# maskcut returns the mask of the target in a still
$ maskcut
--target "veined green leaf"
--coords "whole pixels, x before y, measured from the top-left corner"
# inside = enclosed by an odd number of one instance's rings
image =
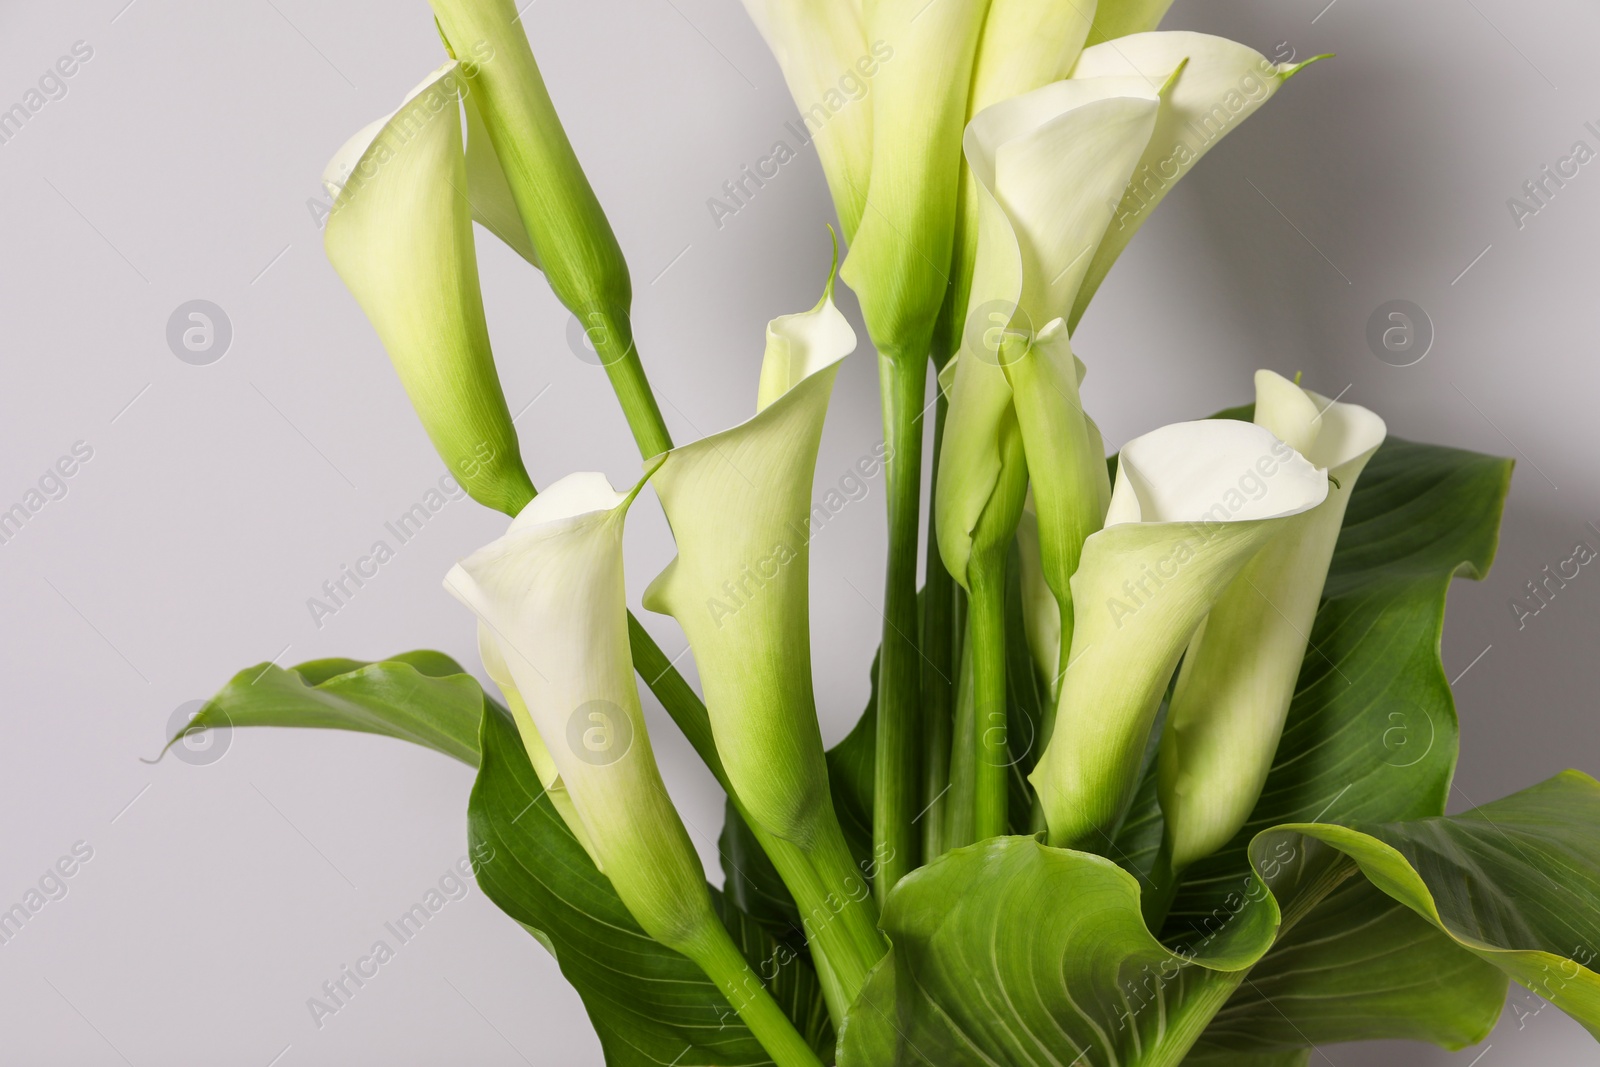
[[[339,729],[394,737],[437,750],[473,767],[478,765],[478,725],[486,708],[509,721],[507,711],[485,696],[476,680],[447,655],[430,651],[413,651],[374,663],[342,658],[311,661],[285,670],[267,662],[240,672],[209,700],[183,732],[223,727],[267,726]]]
[[[605,876],[598,871],[549,802],[509,718],[486,716],[483,721],[483,761],[469,807],[469,826],[479,885],[500,908],[519,922],[555,955],[564,975],[582,997],[605,1051],[607,1067],[662,1067],[667,1064],[703,1064],[709,1067],[755,1067],[773,1063],[710,979],[692,961],[654,941],[639,927]],[[805,959],[776,942],[719,894],[719,910],[742,953],[807,1041],[826,1059],[833,1039],[819,984]]]
[[[1539,785],[1455,816],[1349,827],[1303,824],[1279,828],[1319,840],[1353,858],[1371,882],[1451,937],[1455,942],[1566,1012],[1600,1040],[1600,975],[1593,965],[1600,956],[1600,782],[1577,771],[1568,771]]]

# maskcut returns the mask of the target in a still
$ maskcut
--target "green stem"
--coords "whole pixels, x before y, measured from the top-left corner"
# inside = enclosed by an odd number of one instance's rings
[[[719,922],[712,922],[681,950],[697,963],[716,983],[734,1010],[779,1067],[822,1067],[821,1060],[795,1028],[739,951],[728,932]]]
[[[969,566],[970,595],[968,621],[968,643],[972,649],[974,697],[973,766],[974,771],[973,832],[976,841],[1008,833],[1008,799],[1009,755],[1007,739],[1007,713],[1004,561],[980,560],[975,554]]]
[[[971,844],[976,840],[973,821],[975,800],[975,716],[972,642],[965,640],[961,651],[950,762],[950,786],[945,798],[944,838],[941,845],[941,852]]]
[[[1141,888],[1141,909],[1146,926],[1153,936],[1159,937],[1162,928],[1176,896],[1179,885],[1179,876],[1172,863],[1172,851],[1170,839],[1164,835],[1151,871],[1148,876],[1149,885]]]
[[[939,455],[949,403],[940,390],[936,402],[928,528],[928,546],[925,563],[920,642],[922,651],[923,787],[922,841],[924,857],[936,857],[943,849],[946,807],[942,801],[949,787],[957,668],[961,639],[956,624],[958,586],[947,571],[937,548],[933,507],[938,491]]]
[[[823,819],[824,840],[808,854],[798,846],[764,831],[743,807],[730,784],[716,747],[705,705],[646,630],[630,612],[629,633],[634,666],[729,797],[733,805],[775,867],[800,909],[834,1025],[841,1024],[868,973],[887,949],[878,931],[876,908],[846,847],[836,819]]]
[[[1159,1038],[1149,1047],[1140,1062],[1140,1067],[1180,1067],[1197,1040],[1248,974],[1248,969],[1232,972],[1212,971],[1203,976],[1194,992],[1175,1005]]]
[[[886,474],[889,534],[883,633],[879,665],[873,821],[874,860],[878,864],[875,890],[881,906],[897,881],[918,866],[920,840],[914,823],[920,808],[918,725],[921,668],[917,638],[917,566],[921,487],[922,421],[928,362],[925,351],[910,356],[880,353],[879,364],[886,441],[889,446]]]
[[[670,450],[673,444],[641,362],[626,311],[619,315],[606,310],[594,310],[578,317],[586,324],[589,339],[604,367],[643,458],[648,459]]]

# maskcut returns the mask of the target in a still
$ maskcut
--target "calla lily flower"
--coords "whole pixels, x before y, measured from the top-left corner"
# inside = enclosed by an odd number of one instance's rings
[[[1171,703],[1159,757],[1159,785],[1172,861],[1178,871],[1226,844],[1246,822],[1270,770],[1297,681],[1337,538],[1356,479],[1387,436],[1384,421],[1366,408],[1330,401],[1272,372],[1257,371],[1255,421],[1329,473],[1328,497],[1319,505],[1288,520],[1221,595],[1189,646]]]
[[[1154,127],[1160,96],[1140,78],[1063,80],[984,110],[968,127],[965,151],[980,189],[980,237],[966,332],[959,356],[940,378],[948,383],[951,402],[941,455],[936,517],[940,555],[956,581],[966,584],[972,534],[1001,476],[1000,430],[1014,409],[1027,455],[1046,576],[1065,613],[1070,610],[1069,581],[1084,539],[1099,528],[1110,493],[1099,432],[1078,399],[1082,366],[1073,355],[1064,321],[1095,249],[1110,222],[1115,195],[1122,190]]]
[[[894,59],[878,73],[872,93],[873,149],[866,207],[841,275],[858,296],[868,329],[881,354],[890,359],[926,360],[937,316],[946,294],[959,187],[962,143],[975,57],[990,0],[878,0],[867,6],[867,38],[892,47]]]
[[[447,576],[445,587],[476,614],[495,647],[484,659],[492,675],[508,676],[526,712],[527,731],[519,716],[519,730],[541,742],[527,747],[535,767],[551,761],[584,833],[579,837],[646,934],[695,961],[709,974],[783,1067],[817,1067],[818,1061],[749,968],[713,908],[702,865],[660,777],[641,709],[629,646],[622,541],[625,513],[644,481],[627,493],[616,492],[602,474],[578,473],[557,481],[518,514],[506,535],[461,561]]]
[[[688,636],[700,673],[717,748],[736,795],[765,830],[810,850],[834,821],[814,698],[809,647],[809,550],[811,493],[822,428],[839,362],[855,348],[856,335],[832,301],[832,280],[820,303],[810,312],[777,318],[769,324],[755,416],[745,423],[669,452],[652,478],[675,537],[679,554],[645,591],[644,607],[675,617]]]
[[[1138,32],[1084,49],[1073,70],[1073,79],[1137,75],[1162,92],[1161,110],[1154,130],[1116,209],[1116,219],[1094,254],[1068,320],[1074,329],[1112,266],[1149,215],[1173,187],[1214,146],[1275,95],[1281,85],[1315,59],[1298,64],[1276,64],[1244,45],[1217,36],[1177,32]],[[1108,9],[1119,12],[1144,6],[1166,10],[1164,2],[1153,5],[1130,3]]]
[[[710,908],[700,862],[661,781],[642,714],[629,650],[622,556],[623,521],[634,492],[618,493],[601,474],[579,473],[554,483],[518,514],[506,535],[460,562],[447,576],[445,587],[475,613],[492,636],[501,662],[486,658],[491,674],[508,674],[541,745],[530,746],[530,758],[543,781],[552,768],[564,787],[597,861],[640,924],[655,938],[676,948],[699,936]]]
[[[1088,539],[1071,586],[1077,613],[1069,660],[1062,678],[1054,733],[1032,776],[1054,845],[1090,850],[1104,848],[1131,801],[1150,732],[1169,679],[1197,627],[1247,562],[1293,517],[1316,507],[1327,497],[1327,475],[1264,428],[1240,422],[1209,420],[1170,425],[1131,441],[1123,448],[1105,528]]]
[[[1094,11],[1094,25],[1089,39],[1096,44],[1156,29],[1172,5],[1173,0],[1100,0]]]
[[[1088,37],[1094,13],[1093,2],[1060,4],[1059,0],[991,0],[979,45],[967,111],[969,120],[989,107],[1068,76]],[[950,283],[945,312],[954,318],[954,332],[959,332],[967,303],[978,244],[980,202],[976,180],[967,161],[963,157]],[[956,349],[959,338],[942,339],[944,349],[934,354],[941,360]]]
[[[882,65],[894,57],[893,47],[882,41],[870,44],[858,0],[744,0],[745,7],[777,60],[805,128],[814,141],[846,240],[852,239],[863,213],[871,171],[873,108],[867,97]]]
[[[323,238],[329,259],[374,326],[436,450],[468,493],[485,505],[514,515],[534,496],[494,364],[480,292],[463,151],[459,101],[463,80],[455,61],[442,66],[408,95],[400,109],[357,133],[330,162],[323,176],[334,200]]]

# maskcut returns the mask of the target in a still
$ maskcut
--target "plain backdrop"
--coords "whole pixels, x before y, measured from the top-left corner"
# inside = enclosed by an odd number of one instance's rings
[[[93,53],[0,152],[0,289],[5,385],[0,397],[0,509],[19,501],[74,445],[93,454],[0,554],[5,699],[0,758],[0,903],[9,907],[75,847],[93,855],[0,954],[0,1063],[33,1065],[598,1064],[598,1044],[551,958],[472,887],[320,1028],[306,1003],[464,856],[469,769],[387,739],[321,732],[235,731],[214,763],[153,759],[177,711],[251,664],[439,648],[476,667],[470,619],[439,585],[449,563],[499,534],[504,521],[467,501],[452,502],[334,616],[315,621],[306,604],[443,474],[368,324],[323,257],[315,211],[321,166],[350,133],[385,112],[443,58],[425,1],[11,0],[0,8],[0,108],[18,101],[75,46]],[[1250,399],[1250,372],[1268,366],[1382,413],[1394,434],[1517,457],[1499,560],[1487,581],[1455,584],[1442,652],[1463,720],[1456,810],[1503,795],[1571,766],[1600,772],[1595,641],[1600,575],[1586,571],[1521,628],[1508,600],[1600,521],[1594,251],[1600,228],[1600,167],[1585,168],[1520,227],[1506,202],[1581,139],[1600,147],[1600,11],[1577,1],[1179,0],[1168,25],[1227,34],[1277,57],[1339,54],[1302,74],[1179,186],[1115,269],[1078,335],[1089,405],[1113,448],[1142,431]],[[779,139],[797,110],[738,0],[532,0],[523,15],[556,102],[633,267],[639,341],[671,430],[685,441],[750,414],[766,320],[813,305],[827,266],[830,202],[809,150],[719,226],[706,202]],[[479,231],[484,292],[505,386],[536,483],[588,468],[631,482],[639,461],[602,373],[568,347],[568,317],[536,274]],[[876,482],[813,545],[813,642],[824,734],[835,741],[861,711],[880,620],[883,499]],[[1600,1063],[1594,1043],[1555,1009],[1523,994],[1487,1044],[1455,1053],[1399,1043],[1325,1047],[1312,1062],[1336,1067]],[[818,487],[834,483],[881,440],[874,365],[864,350],[841,373],[818,466]],[[710,781],[654,706],[649,709],[666,777],[712,870],[721,809]],[[1424,308],[1437,337],[1422,363],[1397,369],[1368,349],[1367,319],[1394,298]],[[178,360],[166,341],[169,316],[197,298],[221,307],[233,332],[224,358],[203,367]],[[671,557],[664,524],[651,501],[635,509],[628,545],[632,595]],[[647,617],[670,655],[685,645],[671,621]]]

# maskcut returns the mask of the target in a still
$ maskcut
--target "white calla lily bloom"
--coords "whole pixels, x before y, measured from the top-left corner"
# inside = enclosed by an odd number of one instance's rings
[[[753,818],[767,831],[809,850],[834,820],[813,691],[809,633],[809,543],[813,480],[823,424],[840,361],[856,347],[855,333],[832,301],[832,283],[813,310],[776,319],[769,325],[758,393],[758,413],[745,423],[668,452],[652,478],[677,542],[678,555],[644,593],[644,607],[676,618],[687,635],[699,669],[716,744],[732,787]]]
[[[1211,148],[1264,105],[1290,77],[1314,60],[1296,64],[1275,64],[1249,47],[1224,38],[1188,31],[1138,33],[1084,49],[1072,71],[1073,80],[1137,76],[1162,93],[1159,120],[1115,212],[1115,221],[1096,250],[1068,318],[1074,329],[1113,265],[1157,205]]]
[[[1130,804],[1159,704],[1183,651],[1218,597],[1288,519],[1312,509],[1327,497],[1327,475],[1264,428],[1236,421],[1208,420],[1170,425],[1129,442],[1122,451],[1105,528],[1088,539],[1071,585],[1077,612],[1070,657],[1062,678],[1054,732],[1032,776],[1055,846],[1103,850]]]
[[[507,674],[527,711],[527,723],[542,743],[528,750],[541,779],[554,770],[584,831],[590,851],[640,925],[655,939],[682,951],[707,935],[706,922],[717,923],[705,887],[703,868],[660,777],[642,714],[629,648],[622,554],[623,520],[635,492],[617,493],[601,473],[578,473],[557,481],[522,510],[505,536],[460,561],[448,574],[445,587],[474,613],[492,637],[501,662],[485,661],[492,674]]]
[[[1083,368],[1072,352],[1064,320],[1112,216],[1112,207],[1148,142],[1160,105],[1159,94],[1139,77],[1060,81],[989,108],[972,121],[966,135],[966,152],[980,191],[980,233],[977,260],[961,352],[945,372],[951,403],[941,455],[936,515],[940,553],[953,576],[965,585],[973,533],[1001,477],[1001,429],[1014,409],[1027,457],[1046,576],[1069,620],[1070,580],[1083,540],[1099,528],[1110,492],[1099,431],[1082,409],[1079,391]]]
[[[460,114],[465,79],[457,62],[445,63],[412,90],[396,111],[368,125],[347,141],[328,164],[322,179],[334,201],[323,232],[326,255],[373,325],[427,433],[449,470],[475,500],[513,515],[534,496],[494,363],[480,290]]]
[[[1246,822],[1270,770],[1307,647],[1333,553],[1355,483],[1387,435],[1384,420],[1364,407],[1329,400],[1265,369],[1257,373],[1255,421],[1329,473],[1329,492],[1323,503],[1287,520],[1221,595],[1189,645],[1174,691],[1159,756],[1159,789],[1173,865],[1179,871],[1226,844]]]

